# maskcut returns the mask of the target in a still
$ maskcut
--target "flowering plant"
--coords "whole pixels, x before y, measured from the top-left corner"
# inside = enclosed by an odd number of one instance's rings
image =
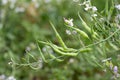
[[[83,80],[101,80],[120,79],[120,63],[119,65],[120,57],[119,53],[120,49],[120,35],[119,37],[120,31],[120,9],[119,0],[72,0],[74,1],[66,0],[1,0],[0,11],[0,43],[1,41],[0,48],[0,66],[1,64],[0,72],[0,80],[29,80],[37,79],[38,80]]]
[[[114,63],[112,58],[113,57],[109,55],[109,53],[119,51],[119,46],[120,42],[117,41],[119,34],[120,31],[118,19],[116,22],[116,17],[114,20],[112,17],[114,10],[119,10],[119,5],[114,5],[113,1],[109,10],[108,6],[108,0],[106,2],[106,6],[104,12],[107,15],[103,16],[102,15],[102,14],[98,12],[98,10],[94,5],[93,7],[90,0],[84,2],[79,4],[79,6],[83,6],[85,7],[84,10],[89,14],[91,25],[88,24],[81,16],[79,12],[78,11],[78,16],[81,22],[81,26],[85,29],[82,29],[76,26],[74,23],[73,19],[68,19],[64,18],[64,22],[66,27],[67,27],[66,33],[70,36],[73,35],[77,35],[77,37],[80,43],[79,46],[79,48],[73,48],[75,47],[70,48],[67,46],[58,32],[55,27],[50,21],[50,23],[56,35],[57,41],[58,39],[59,46],[55,44],[50,41],[46,41],[46,42],[38,40],[38,46],[41,56],[43,60],[44,61],[48,63],[49,62],[53,60],[60,61],[58,62],[64,61],[65,57],[76,57],[76,56],[85,54],[84,56],[87,61],[89,61],[92,65],[96,65],[100,67],[102,68],[100,69],[105,69],[107,68],[111,73],[112,71],[113,75],[111,78],[115,79],[120,77],[119,75],[118,66],[119,64]],[[47,52],[50,56],[51,57],[46,60],[46,59],[44,55],[45,54],[40,48],[40,44],[46,45],[50,47],[51,48],[50,52],[49,49]],[[75,34],[72,34],[73,30]],[[52,52],[51,54],[51,50],[53,50]],[[118,12],[117,14],[119,14]]]

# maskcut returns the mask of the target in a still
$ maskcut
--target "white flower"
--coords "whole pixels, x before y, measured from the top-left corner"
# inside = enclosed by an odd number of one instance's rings
[[[96,17],[98,15],[96,14],[92,14],[93,17]]]
[[[85,4],[86,7],[90,7],[90,5],[89,4]]]
[[[97,9],[94,5],[92,8],[93,13],[94,12],[98,11],[97,10]]]
[[[47,48],[45,47],[43,47],[42,50],[43,52],[47,52]]]
[[[90,4],[90,0],[84,2],[78,5],[82,6],[80,5],[85,5],[84,11],[85,9],[85,11],[92,10],[94,12],[98,11],[96,10],[98,9],[94,6],[91,6]]]
[[[10,65],[14,62],[8,62],[9,66]]]
[[[81,5],[85,5],[85,6],[90,4],[90,0],[86,1],[82,2],[84,3],[79,4],[81,7]]]
[[[6,76],[3,74],[1,75],[0,76],[0,80],[5,80]]]
[[[25,8],[23,7],[16,7],[15,10],[16,13],[23,12],[25,11]]]
[[[16,6],[14,4],[10,4],[10,8],[12,9]]]
[[[68,20],[64,18],[65,23],[72,27],[74,24],[73,23],[73,19],[70,19]]]
[[[117,25],[118,28],[120,28],[120,25]]]
[[[79,6],[85,5],[85,6],[84,10],[87,11],[93,7],[90,6],[90,2],[88,1],[86,1],[84,2],[78,5],[81,5]]]
[[[71,31],[70,30],[66,30],[66,34],[71,35]]]
[[[16,0],[9,0],[10,2],[10,7],[12,10],[15,6]]]
[[[69,63],[74,63],[75,60],[72,58],[70,58],[69,61]]]
[[[86,11],[88,11],[90,9],[87,7],[83,9]]]
[[[27,46],[25,50],[27,52],[31,51],[31,47],[29,46]]]
[[[89,4],[85,4],[86,7],[83,9],[87,11],[92,8]]]
[[[115,9],[116,7],[119,11],[120,9],[120,4],[116,5],[115,4]]]
[[[40,4],[39,3],[35,3],[35,8],[39,8]]]
[[[10,76],[6,79],[9,80],[17,80],[13,77],[15,76]]]
[[[8,3],[8,0],[2,0],[2,4],[5,5]]]
[[[104,18],[100,18],[99,21],[102,22],[104,21]]]

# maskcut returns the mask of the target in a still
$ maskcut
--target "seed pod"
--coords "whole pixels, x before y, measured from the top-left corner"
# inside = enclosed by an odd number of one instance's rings
[[[90,28],[81,17],[78,12],[78,15],[80,19],[82,22],[82,24],[88,32],[91,32],[91,29]]]
[[[85,22],[81,17],[78,12],[78,15],[80,19],[82,22],[82,24],[86,30],[90,33],[92,33],[92,37],[96,39],[98,35],[97,33],[91,30],[91,29]]]
[[[88,35],[83,31],[77,28],[68,26],[69,27],[74,30],[78,32],[79,34],[85,38],[89,39]]]
[[[75,56],[79,53],[71,52],[64,52],[60,50],[55,46],[51,44],[50,45],[56,53],[58,53],[62,55],[71,56]]]
[[[90,48],[85,48],[81,49],[78,51],[82,53],[83,52],[87,52],[93,50]]]
[[[58,49],[64,52],[76,52],[78,50],[71,48],[69,48],[65,49],[56,45],[52,43],[49,43]]]
[[[59,42],[61,46],[65,49],[67,49],[67,47],[63,41],[59,34],[55,28],[55,26],[50,22],[51,25],[54,31]]]
[[[45,58],[38,44],[38,49],[43,60],[43,61],[47,63],[48,62]]]

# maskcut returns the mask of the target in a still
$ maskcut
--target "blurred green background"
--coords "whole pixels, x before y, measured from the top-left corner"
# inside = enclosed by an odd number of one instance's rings
[[[7,64],[11,62],[11,56],[19,63],[25,63],[25,59],[26,55],[27,55],[26,50],[30,50],[30,54],[35,55],[36,59],[40,59],[40,55],[38,50],[36,46],[36,40],[42,40],[47,41],[45,40],[50,40],[57,44],[58,42],[56,39],[55,35],[49,23],[49,19],[53,23],[65,42],[69,47],[76,47],[77,49],[78,45],[79,47],[78,40],[74,38],[76,36],[67,36],[65,32],[66,28],[64,24],[63,18],[73,18],[76,25],[80,25],[81,24],[77,14],[79,11],[82,16],[86,16],[86,22],[90,23],[88,19],[87,21],[87,14],[83,9],[82,7],[77,4],[83,2],[83,0],[78,1],[80,2],[75,2],[71,0],[0,0],[0,75],[4,75],[8,76],[13,75],[16,79],[17,80],[109,80],[107,79],[111,76],[109,75],[105,76],[104,72],[99,69],[99,67],[92,65],[89,63],[87,61],[84,57],[85,53],[83,56],[71,57],[68,58],[64,61],[59,63],[54,61],[48,64],[44,63],[45,62],[40,63],[40,67],[41,66],[39,70],[34,70],[32,69],[28,66],[16,66],[15,68],[9,64]],[[105,6],[105,1],[107,0],[90,0],[92,1],[92,5],[95,5],[98,9],[99,12],[103,10]],[[35,60],[30,60],[33,61]]]

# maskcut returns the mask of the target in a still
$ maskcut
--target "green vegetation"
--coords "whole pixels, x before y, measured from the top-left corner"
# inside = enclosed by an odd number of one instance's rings
[[[119,0],[61,0],[0,0],[0,58],[0,80],[111,80],[119,80],[120,76],[120,53],[119,55],[120,47],[120,7]]]

